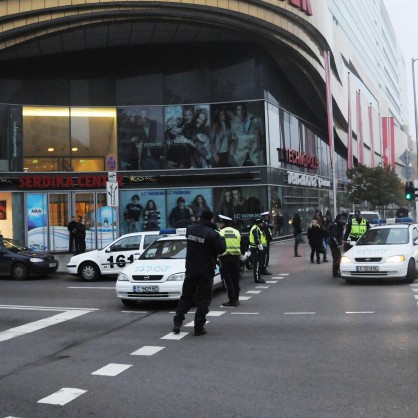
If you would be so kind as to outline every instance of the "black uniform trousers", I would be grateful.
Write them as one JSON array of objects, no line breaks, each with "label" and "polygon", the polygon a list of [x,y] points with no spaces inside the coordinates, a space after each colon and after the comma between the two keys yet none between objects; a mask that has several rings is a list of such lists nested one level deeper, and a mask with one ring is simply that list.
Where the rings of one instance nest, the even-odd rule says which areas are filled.
[{"label": "black uniform trousers", "polygon": [[186,274],[182,289],[182,294],[177,306],[174,318],[174,326],[181,326],[185,318],[185,315],[195,303],[195,298],[196,296],[197,307],[195,315],[194,326],[195,330],[202,330],[206,322],[206,315],[209,311],[209,306],[211,301],[213,290],[213,276],[209,277],[198,274],[187,276]]},{"label": "black uniform trousers", "polygon": [[240,255],[230,255],[228,254],[220,257],[221,267],[221,275],[227,291],[229,302],[233,303],[239,301],[239,295],[240,289],[239,285],[240,271]]},{"label": "black uniform trousers", "polygon": [[333,260],[332,269],[333,275],[337,277],[340,273],[341,252],[339,247],[331,237],[330,243],[330,247]]},{"label": "black uniform trousers", "polygon": [[270,241],[267,242],[267,248],[266,246],[265,251],[264,262],[262,270],[265,271],[267,268],[269,264],[270,246]]},{"label": "black uniform trousers", "polygon": [[261,279],[261,272],[264,267],[264,261],[265,255],[264,250],[262,251],[260,250],[256,247],[250,247],[251,255],[252,253],[253,263],[253,270],[254,280],[257,284]]},{"label": "black uniform trousers", "polygon": [[73,232],[69,232],[69,252],[71,253],[73,252],[75,247],[75,236]]}]

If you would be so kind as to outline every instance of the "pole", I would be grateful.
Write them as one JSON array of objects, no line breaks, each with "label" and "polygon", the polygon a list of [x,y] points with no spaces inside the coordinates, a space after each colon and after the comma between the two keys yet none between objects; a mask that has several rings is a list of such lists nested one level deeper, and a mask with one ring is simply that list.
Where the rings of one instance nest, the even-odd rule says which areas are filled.
[{"label": "pole", "polygon": [[[412,58],[412,73],[413,87],[414,107],[415,127],[416,140],[417,148],[417,160],[418,158],[418,120],[416,96],[416,92],[415,75],[414,65],[418,58]],[[417,169],[418,167],[418,160],[417,162]]]}]

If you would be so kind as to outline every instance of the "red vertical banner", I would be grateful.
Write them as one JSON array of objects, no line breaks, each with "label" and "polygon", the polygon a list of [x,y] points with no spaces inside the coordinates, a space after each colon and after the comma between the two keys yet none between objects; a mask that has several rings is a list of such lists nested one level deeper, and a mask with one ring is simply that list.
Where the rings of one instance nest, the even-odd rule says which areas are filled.
[{"label": "red vertical banner", "polygon": [[333,126],[333,116],[332,101],[331,88],[330,65],[330,58],[329,51],[325,51],[324,54],[325,76],[326,88],[327,110],[328,128],[328,136],[330,155],[330,165],[332,171],[333,169],[334,149]]},{"label": "red vertical banner", "polygon": [[352,133],[352,128],[351,107],[351,96],[350,77],[350,73],[348,73],[348,129],[347,150],[347,165],[348,169],[352,169],[353,167],[353,153],[352,144],[353,140]]},{"label": "red vertical banner", "polygon": [[383,161],[384,165],[391,165],[392,170],[395,170],[395,157],[394,134],[394,117],[382,117],[382,131],[383,153]]},{"label": "red vertical banner", "polygon": [[368,112],[369,132],[370,139],[371,159],[371,167],[374,168],[375,166],[375,159],[374,144],[373,129],[372,110],[371,103],[370,106],[368,108]]},{"label": "red vertical banner", "polygon": [[356,92],[356,100],[357,122],[357,129],[358,151],[358,160],[360,164],[364,164],[364,158],[363,139],[362,122],[361,107],[361,103],[360,90]]}]

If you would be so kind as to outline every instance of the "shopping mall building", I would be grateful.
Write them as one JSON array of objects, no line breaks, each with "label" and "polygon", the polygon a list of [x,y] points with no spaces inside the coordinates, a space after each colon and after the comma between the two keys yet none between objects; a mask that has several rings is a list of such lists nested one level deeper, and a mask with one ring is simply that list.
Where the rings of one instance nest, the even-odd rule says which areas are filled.
[{"label": "shopping mall building", "polygon": [[[88,226],[87,249],[100,248],[127,230],[173,227],[197,217],[204,207],[233,217],[242,229],[267,209],[278,234],[289,233],[289,220],[299,211],[306,224],[316,209],[350,208],[345,191],[347,167],[360,162],[367,165],[390,164],[402,175],[401,155],[409,147],[405,69],[388,16],[381,1],[293,0],[184,0],[180,1],[6,0],[0,2],[0,229],[4,235],[24,241],[31,247],[65,252],[68,248],[67,225],[72,215],[85,217]],[[116,190],[115,207],[109,203],[109,193]],[[110,172],[117,175],[110,191],[108,181]],[[333,110],[329,125],[327,108]],[[327,85],[333,100],[327,100]],[[325,76],[328,62],[330,79]]]}]

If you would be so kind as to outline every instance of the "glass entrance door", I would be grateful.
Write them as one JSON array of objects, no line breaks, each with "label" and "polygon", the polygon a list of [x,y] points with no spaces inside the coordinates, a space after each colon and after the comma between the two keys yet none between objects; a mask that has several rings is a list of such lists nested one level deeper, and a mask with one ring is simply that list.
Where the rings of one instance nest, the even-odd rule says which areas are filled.
[{"label": "glass entrance door", "polygon": [[73,201],[74,213],[76,217],[77,222],[80,216],[85,220],[86,234],[86,251],[88,251],[96,248],[96,236],[95,227],[96,223],[95,214],[95,192],[75,192],[73,195]]},{"label": "glass entrance door", "polygon": [[69,235],[67,227],[69,220],[69,204],[68,193],[48,193],[49,213],[49,244],[48,249],[51,251],[68,251],[69,247]]}]

